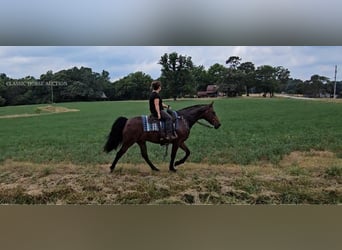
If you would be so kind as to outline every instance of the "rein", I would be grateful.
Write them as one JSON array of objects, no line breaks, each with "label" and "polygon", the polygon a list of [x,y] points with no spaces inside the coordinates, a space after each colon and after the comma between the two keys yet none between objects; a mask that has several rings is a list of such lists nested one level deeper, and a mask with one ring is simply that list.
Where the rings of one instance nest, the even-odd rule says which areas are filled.
[{"label": "rein", "polygon": [[205,127],[212,129],[214,127],[207,124],[203,123],[199,121],[195,122]]}]

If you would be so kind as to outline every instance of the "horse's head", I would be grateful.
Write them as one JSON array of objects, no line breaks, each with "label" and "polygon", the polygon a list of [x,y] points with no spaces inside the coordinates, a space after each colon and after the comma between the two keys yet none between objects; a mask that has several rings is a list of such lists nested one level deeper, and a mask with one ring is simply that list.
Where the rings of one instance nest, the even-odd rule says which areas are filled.
[{"label": "horse's head", "polygon": [[213,125],[215,129],[218,129],[221,125],[219,119],[216,114],[213,107],[213,101],[210,105],[209,103],[207,110],[206,110],[203,115],[203,119],[204,119],[210,123],[212,125]]}]

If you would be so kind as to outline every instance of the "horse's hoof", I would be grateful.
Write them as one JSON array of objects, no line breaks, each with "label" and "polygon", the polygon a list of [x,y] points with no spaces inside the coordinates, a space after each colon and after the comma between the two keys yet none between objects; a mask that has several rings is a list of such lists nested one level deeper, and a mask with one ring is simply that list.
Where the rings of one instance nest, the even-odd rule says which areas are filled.
[{"label": "horse's hoof", "polygon": [[114,169],[110,167],[110,173],[113,173]]},{"label": "horse's hoof", "polygon": [[153,171],[158,171],[156,172],[161,171],[157,168],[152,168]]},{"label": "horse's hoof", "polygon": [[174,173],[178,171],[174,168],[173,168],[168,169],[172,172],[174,172]]}]

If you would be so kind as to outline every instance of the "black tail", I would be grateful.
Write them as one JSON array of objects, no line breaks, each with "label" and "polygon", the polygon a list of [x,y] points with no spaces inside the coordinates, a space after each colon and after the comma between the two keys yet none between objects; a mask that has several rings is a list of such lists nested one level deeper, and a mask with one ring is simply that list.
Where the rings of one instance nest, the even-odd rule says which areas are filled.
[{"label": "black tail", "polygon": [[128,119],[124,117],[119,117],[114,123],[112,126],[112,128],[107,140],[107,141],[104,147],[104,151],[108,153],[114,149],[116,150],[118,146],[122,143],[123,137],[123,132],[122,134],[125,125]]}]

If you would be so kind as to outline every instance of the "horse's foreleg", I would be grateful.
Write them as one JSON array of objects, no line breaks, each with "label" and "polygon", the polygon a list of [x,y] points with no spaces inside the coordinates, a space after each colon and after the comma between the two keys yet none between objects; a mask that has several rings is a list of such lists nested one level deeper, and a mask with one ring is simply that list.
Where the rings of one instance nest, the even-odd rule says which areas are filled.
[{"label": "horse's foreleg", "polygon": [[151,169],[155,171],[159,171],[159,169],[153,165],[153,164],[149,159],[147,152],[146,142],[141,142],[139,143],[138,143],[140,147],[141,153],[142,156],[151,168]]},{"label": "horse's foreleg", "polygon": [[175,162],[175,166],[177,166],[183,164],[189,156],[190,155],[190,151],[187,146],[186,146],[184,142],[180,145],[180,148],[184,150],[185,154],[185,156],[181,159],[180,160]]},{"label": "horse's foreleg", "polygon": [[172,146],[171,158],[169,168],[170,171],[176,172],[176,169],[174,167],[174,162],[178,148],[179,148],[179,146],[177,142],[174,142]]},{"label": "horse's foreleg", "polygon": [[133,143],[128,143],[130,144],[123,144],[119,151],[118,151],[114,160],[110,168],[110,172],[113,172],[117,163],[121,157],[125,154],[129,147],[132,146]]}]

